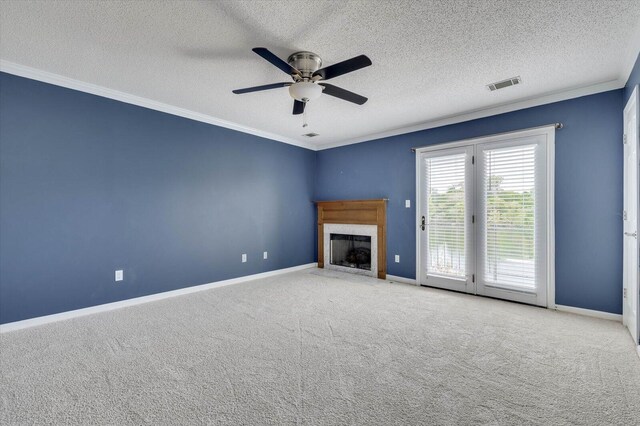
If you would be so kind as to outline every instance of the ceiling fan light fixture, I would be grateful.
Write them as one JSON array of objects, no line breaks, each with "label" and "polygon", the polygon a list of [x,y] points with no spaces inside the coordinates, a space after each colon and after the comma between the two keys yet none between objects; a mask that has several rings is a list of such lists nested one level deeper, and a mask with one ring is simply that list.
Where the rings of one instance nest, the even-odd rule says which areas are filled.
[{"label": "ceiling fan light fixture", "polygon": [[363,54],[321,69],[322,59],[314,53],[306,51],[296,52],[289,56],[287,63],[264,47],[256,47],[251,50],[292,78],[293,83],[287,82],[275,83],[233,90],[231,91],[236,94],[240,94],[263,91],[285,87],[289,87],[290,96],[294,98],[292,115],[303,115],[303,127],[306,127],[306,103],[320,97],[323,93],[330,96],[362,106],[367,101],[366,97],[357,94],[325,82],[325,81],[363,68],[372,65],[371,60]]},{"label": "ceiling fan light fixture", "polygon": [[309,82],[298,82],[289,86],[289,92],[292,98],[302,102],[306,102],[314,100],[320,97],[323,91],[323,87],[317,84]]}]

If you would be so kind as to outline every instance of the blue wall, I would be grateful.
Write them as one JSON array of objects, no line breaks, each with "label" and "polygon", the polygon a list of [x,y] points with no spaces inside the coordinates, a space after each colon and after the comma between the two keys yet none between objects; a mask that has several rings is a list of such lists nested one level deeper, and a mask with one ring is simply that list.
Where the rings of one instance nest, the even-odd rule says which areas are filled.
[{"label": "blue wall", "polygon": [[[622,261],[622,89],[599,94],[462,123],[318,152],[316,196],[320,200],[377,198],[388,197],[388,274],[415,279],[415,155],[408,148],[516,130],[562,121],[566,128],[556,132],[556,303],[621,314]],[[406,199],[413,200],[411,209],[403,207]],[[401,263],[393,263],[394,254],[400,254]]]},{"label": "blue wall", "polygon": [[634,66],[626,84],[624,90],[624,102],[625,106],[636,85],[640,84],[640,55],[638,55]]},{"label": "blue wall", "polygon": [[[5,323],[225,279],[313,262],[315,257],[314,247],[315,209],[313,203],[316,152],[83,93],[2,73],[0,83],[0,322]],[[125,281],[114,283],[114,270],[124,269]],[[248,263],[240,263],[241,253],[248,253]],[[262,260],[262,251],[269,251],[269,260]]]},{"label": "blue wall", "polygon": [[[390,198],[388,210],[388,274],[415,278],[415,157],[410,147],[474,137],[561,121],[566,127],[556,133],[556,303],[616,313],[621,312],[621,298],[622,118],[623,102],[640,77],[637,62],[627,88],[468,122],[317,152],[300,148],[83,93],[0,73],[0,323],[8,322],[311,262],[315,260],[315,199]],[[116,284],[112,277],[116,268],[125,270],[125,282]],[[240,253],[249,253],[249,263],[240,263]],[[404,199],[412,199],[412,209],[404,208]],[[263,250],[269,250],[269,260],[260,259]],[[393,263],[393,254],[401,255],[401,264]]]}]

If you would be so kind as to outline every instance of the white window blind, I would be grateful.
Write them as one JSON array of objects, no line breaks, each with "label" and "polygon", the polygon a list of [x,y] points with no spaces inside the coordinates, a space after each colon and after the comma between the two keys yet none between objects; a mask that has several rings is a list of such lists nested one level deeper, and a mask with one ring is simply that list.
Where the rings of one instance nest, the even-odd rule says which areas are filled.
[{"label": "white window blind", "polygon": [[437,275],[464,279],[466,272],[465,231],[465,171],[466,153],[426,158],[427,216],[426,220],[427,242],[428,246],[427,273]]},{"label": "white window blind", "polygon": [[481,255],[483,259],[483,279],[486,284],[535,293],[536,287],[537,251],[536,202],[536,186],[540,184],[536,171],[536,154],[537,144],[531,144],[483,150],[482,187],[483,224],[484,249]]}]

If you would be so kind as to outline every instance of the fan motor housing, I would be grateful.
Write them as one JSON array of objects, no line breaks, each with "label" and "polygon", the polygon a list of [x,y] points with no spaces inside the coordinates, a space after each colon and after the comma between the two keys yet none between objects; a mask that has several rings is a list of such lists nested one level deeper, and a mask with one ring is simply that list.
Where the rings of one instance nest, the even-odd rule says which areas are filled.
[{"label": "fan motor housing", "polygon": [[304,51],[299,52],[295,52],[289,56],[287,62],[293,67],[300,71],[303,79],[310,79],[314,72],[321,68],[322,64],[321,58],[316,54],[312,52]]}]

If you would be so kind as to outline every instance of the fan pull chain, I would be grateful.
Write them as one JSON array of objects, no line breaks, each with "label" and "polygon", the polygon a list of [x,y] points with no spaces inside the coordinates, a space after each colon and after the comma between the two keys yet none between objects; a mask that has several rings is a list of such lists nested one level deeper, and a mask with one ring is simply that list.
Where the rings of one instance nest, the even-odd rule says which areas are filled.
[{"label": "fan pull chain", "polygon": [[305,128],[308,126],[307,119],[307,113],[306,102],[304,102],[303,117],[303,126],[301,127]]}]

